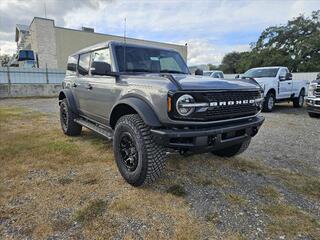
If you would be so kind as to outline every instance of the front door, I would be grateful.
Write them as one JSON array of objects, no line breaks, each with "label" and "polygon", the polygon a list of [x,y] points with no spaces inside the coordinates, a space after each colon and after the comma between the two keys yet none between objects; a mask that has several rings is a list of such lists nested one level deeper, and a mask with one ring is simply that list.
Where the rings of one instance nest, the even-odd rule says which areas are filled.
[{"label": "front door", "polygon": [[281,99],[289,98],[291,97],[292,89],[292,79],[286,79],[286,78],[288,71],[287,69],[283,68],[282,68],[279,73],[279,77],[278,75],[279,81],[279,89],[278,98]]},{"label": "front door", "polygon": [[120,95],[120,89],[116,81],[115,77],[102,74],[101,73],[97,74],[95,72],[95,66],[104,65],[101,63],[105,63],[111,66],[111,60],[110,55],[109,48],[103,48],[92,52],[91,60],[90,77],[88,83],[90,86],[90,91],[86,94],[88,94],[88,99],[86,103],[90,109],[90,113],[93,119],[99,122],[104,124],[108,124],[109,115],[113,106],[117,99]]}]

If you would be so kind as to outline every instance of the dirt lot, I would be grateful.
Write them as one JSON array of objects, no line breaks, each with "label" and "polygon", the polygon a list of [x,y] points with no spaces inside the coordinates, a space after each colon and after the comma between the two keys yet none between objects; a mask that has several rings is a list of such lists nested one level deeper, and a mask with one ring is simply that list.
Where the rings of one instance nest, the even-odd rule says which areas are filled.
[{"label": "dirt lot", "polygon": [[294,109],[288,104],[283,104],[277,107],[274,113],[265,114],[266,122],[258,135],[244,154],[230,159],[225,159],[206,154],[183,157],[174,154],[169,157],[165,174],[155,185],[139,188],[134,188],[125,183],[118,172],[113,158],[112,144],[86,129],[80,137],[66,137],[61,132],[58,119],[57,99],[9,99],[0,101],[0,239],[205,239],[320,239],[320,119],[310,119],[304,109]]}]

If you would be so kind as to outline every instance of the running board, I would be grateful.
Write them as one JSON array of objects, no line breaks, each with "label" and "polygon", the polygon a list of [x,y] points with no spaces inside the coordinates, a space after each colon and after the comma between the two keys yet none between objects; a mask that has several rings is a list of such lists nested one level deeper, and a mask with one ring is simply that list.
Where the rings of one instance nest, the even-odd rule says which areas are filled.
[{"label": "running board", "polygon": [[112,129],[108,129],[103,127],[101,127],[96,124],[84,119],[78,118],[79,119],[74,119],[74,123],[75,122],[97,133],[110,140],[112,140],[113,136],[113,132]]}]

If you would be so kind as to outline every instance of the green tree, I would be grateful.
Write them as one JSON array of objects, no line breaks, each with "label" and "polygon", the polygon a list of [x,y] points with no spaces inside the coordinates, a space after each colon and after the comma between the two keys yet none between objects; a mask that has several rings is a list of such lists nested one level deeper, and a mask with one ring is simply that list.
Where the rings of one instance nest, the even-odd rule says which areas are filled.
[{"label": "green tree", "polygon": [[241,58],[241,54],[238,52],[233,52],[226,54],[223,58],[222,63],[220,67],[221,70],[225,73],[237,73],[236,70],[237,63],[239,62]]},{"label": "green tree", "polygon": [[3,67],[8,65],[6,64],[8,64],[10,60],[10,56],[6,54],[2,55],[0,55],[0,66]]},{"label": "green tree", "polygon": [[269,53],[268,57],[276,61],[276,57],[273,54],[286,57],[285,63],[289,59],[288,67],[294,71],[320,71],[320,10],[313,12],[309,18],[302,15],[290,21],[285,25],[281,26],[276,26],[270,27],[263,31],[255,45],[253,50],[260,54]]}]

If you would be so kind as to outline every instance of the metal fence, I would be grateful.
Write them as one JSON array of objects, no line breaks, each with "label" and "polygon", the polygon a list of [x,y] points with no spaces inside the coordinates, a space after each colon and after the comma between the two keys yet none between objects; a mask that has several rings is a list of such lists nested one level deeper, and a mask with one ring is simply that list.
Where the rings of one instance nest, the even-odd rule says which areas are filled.
[{"label": "metal fence", "polygon": [[65,70],[58,69],[38,68],[32,68],[28,69],[28,68],[6,67],[0,67],[0,84],[61,84],[65,76]]}]

